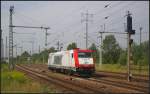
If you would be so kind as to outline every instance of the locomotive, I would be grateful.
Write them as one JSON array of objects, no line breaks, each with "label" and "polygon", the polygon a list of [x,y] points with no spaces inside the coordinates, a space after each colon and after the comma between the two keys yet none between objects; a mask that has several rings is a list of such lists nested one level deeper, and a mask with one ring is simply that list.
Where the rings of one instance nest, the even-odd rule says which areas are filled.
[{"label": "locomotive", "polygon": [[48,68],[53,71],[58,72],[66,73],[70,75],[77,74],[81,76],[91,76],[95,71],[95,65],[94,60],[92,56],[92,52],[95,52],[92,50],[87,50],[87,49],[85,50],[81,49],[77,48],[79,49],[68,50],[66,51],[62,51],[54,53],[50,53],[48,59]]}]

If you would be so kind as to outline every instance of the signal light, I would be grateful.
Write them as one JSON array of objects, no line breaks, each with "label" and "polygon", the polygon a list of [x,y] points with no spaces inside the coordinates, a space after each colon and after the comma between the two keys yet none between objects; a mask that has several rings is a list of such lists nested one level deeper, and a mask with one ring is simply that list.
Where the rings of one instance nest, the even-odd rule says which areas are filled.
[{"label": "signal light", "polygon": [[133,31],[132,30],[132,18],[133,17],[129,16],[127,18],[127,32]]},{"label": "signal light", "polygon": [[131,34],[135,34],[135,30],[132,30],[132,17],[129,15],[127,18],[127,32]]},{"label": "signal light", "polygon": [[128,33],[132,34],[135,34],[135,30],[131,30],[132,31]]},{"label": "signal light", "polygon": [[129,44],[131,45],[133,43],[133,39],[130,39]]}]

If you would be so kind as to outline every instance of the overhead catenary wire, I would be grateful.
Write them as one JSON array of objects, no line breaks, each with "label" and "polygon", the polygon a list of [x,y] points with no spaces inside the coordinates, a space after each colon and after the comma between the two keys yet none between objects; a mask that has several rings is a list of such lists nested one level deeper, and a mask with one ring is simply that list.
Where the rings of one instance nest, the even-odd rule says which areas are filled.
[{"label": "overhead catenary wire", "polygon": [[126,8],[132,7],[130,6],[134,4],[135,4],[136,1],[131,1],[133,2],[126,3],[128,4],[122,7],[123,8],[118,8],[118,9],[110,13],[107,13],[112,16],[113,16],[117,14],[122,10]]},{"label": "overhead catenary wire", "polygon": [[[106,12],[112,10],[112,6],[113,8],[119,6],[117,5],[122,5],[119,3],[123,3],[121,2],[122,1],[118,2],[113,5],[112,3],[108,3],[103,6],[101,10],[96,11],[94,14],[96,14],[96,16],[100,15],[98,14],[101,13],[101,15]],[[106,7],[104,6],[109,5]],[[108,9],[109,9],[109,10],[108,11]]]},{"label": "overhead catenary wire", "polygon": [[[112,15],[114,15],[118,14],[120,10],[122,10],[128,6],[132,6],[131,5],[136,3],[133,2],[135,1],[131,2],[128,4],[120,8],[119,9],[119,10],[109,13],[109,15],[107,15],[112,17]],[[95,24],[98,24],[96,23],[101,22],[101,23],[106,20],[104,18],[106,17],[104,16],[102,17],[101,15],[101,18],[97,20],[96,20]],[[112,7],[112,9],[113,9],[113,8]]]},{"label": "overhead catenary wire", "polygon": [[[68,32],[69,32],[73,30],[68,30]],[[61,33],[60,31],[58,34]],[[73,28],[70,26],[69,26],[69,27]],[[65,30],[64,32],[66,32]],[[78,25],[77,24],[77,26],[78,26]],[[66,27],[67,27],[67,26],[66,25]],[[73,27],[74,29],[74,26]],[[79,31],[79,33],[80,33],[80,32]]]},{"label": "overhead catenary wire", "polygon": [[35,35],[37,33],[22,33],[14,32],[12,33],[19,34],[26,34],[31,35]]},{"label": "overhead catenary wire", "polygon": [[[70,27],[72,26],[67,26]],[[77,22],[77,24],[78,24],[78,23]]]}]

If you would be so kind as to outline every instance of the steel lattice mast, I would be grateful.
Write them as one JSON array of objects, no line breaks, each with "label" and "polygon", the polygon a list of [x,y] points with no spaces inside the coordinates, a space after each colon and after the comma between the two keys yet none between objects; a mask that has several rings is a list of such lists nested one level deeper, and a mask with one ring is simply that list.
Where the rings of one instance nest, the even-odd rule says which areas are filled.
[{"label": "steel lattice mast", "polygon": [[13,58],[13,28],[11,26],[13,25],[12,20],[12,15],[14,10],[14,6],[10,6],[10,17],[9,30],[9,69],[12,70],[14,69]]}]

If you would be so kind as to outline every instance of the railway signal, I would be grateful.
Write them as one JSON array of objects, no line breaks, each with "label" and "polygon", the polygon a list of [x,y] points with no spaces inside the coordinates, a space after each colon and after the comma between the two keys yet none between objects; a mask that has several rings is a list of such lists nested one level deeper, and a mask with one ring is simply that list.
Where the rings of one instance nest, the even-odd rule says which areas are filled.
[{"label": "railway signal", "polygon": [[127,80],[130,81],[132,76],[131,72],[130,71],[131,55],[131,44],[133,43],[133,39],[131,39],[131,35],[135,34],[135,30],[132,29],[132,17],[130,12],[128,10],[127,15],[127,27],[128,41],[128,59],[127,57],[128,62],[127,65],[128,69],[127,72],[128,70],[127,76]]},{"label": "railway signal", "polygon": [[127,67],[128,65],[127,73],[128,71],[127,75],[128,73],[127,80],[130,81],[132,74],[130,72],[130,64],[131,56],[130,58],[131,52],[131,44],[133,43],[133,39],[131,39],[131,35],[134,35],[135,34],[135,30],[132,29],[132,18],[130,13],[128,10],[127,19],[127,30],[124,31],[126,32],[99,32],[100,34],[104,33],[108,33],[121,34],[127,34],[128,36],[127,40],[128,42],[128,60]]}]

